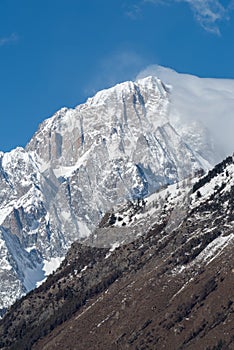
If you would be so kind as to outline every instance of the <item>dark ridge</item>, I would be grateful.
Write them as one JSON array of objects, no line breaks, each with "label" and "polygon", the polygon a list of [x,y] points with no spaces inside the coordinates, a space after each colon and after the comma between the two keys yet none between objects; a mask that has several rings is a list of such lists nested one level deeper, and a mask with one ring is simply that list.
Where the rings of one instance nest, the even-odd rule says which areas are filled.
[{"label": "dark ridge", "polygon": [[194,184],[192,191],[192,193],[196,192],[198,190],[206,184],[211,181],[211,179],[222,173],[226,168],[226,167],[234,162],[233,156],[230,156],[225,159],[225,160],[218,164],[211,170],[209,171],[207,175],[201,178],[198,182]]}]

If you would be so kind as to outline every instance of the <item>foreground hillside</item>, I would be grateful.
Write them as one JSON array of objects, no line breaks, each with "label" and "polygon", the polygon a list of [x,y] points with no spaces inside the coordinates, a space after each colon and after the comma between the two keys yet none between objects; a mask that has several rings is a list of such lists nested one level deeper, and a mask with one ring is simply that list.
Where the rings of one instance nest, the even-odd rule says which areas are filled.
[{"label": "foreground hillside", "polygon": [[234,348],[234,284],[233,256],[234,236],[233,230],[234,220],[233,208],[234,186],[234,169],[233,158],[229,157],[204,176],[196,181],[189,179],[177,185],[173,185],[149,197],[146,202],[140,200],[118,208],[106,215],[92,237],[82,243],[74,243],[59,269],[40,287],[15,303],[0,323],[0,349],[32,349],[36,350],[69,349],[169,349],[202,349],[209,350]]}]

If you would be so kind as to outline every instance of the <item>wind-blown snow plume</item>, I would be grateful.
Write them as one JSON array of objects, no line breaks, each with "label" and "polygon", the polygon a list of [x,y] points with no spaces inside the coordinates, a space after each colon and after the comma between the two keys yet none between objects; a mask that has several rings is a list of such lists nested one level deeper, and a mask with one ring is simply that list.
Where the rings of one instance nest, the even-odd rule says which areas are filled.
[{"label": "wind-blown snow plume", "polygon": [[206,126],[211,133],[216,142],[219,144],[221,153],[219,157],[219,160],[233,152],[234,148],[233,136],[234,124],[233,112],[234,110],[234,80],[224,79],[201,78],[186,74],[180,74],[171,69],[156,65],[151,65],[138,74],[137,79],[150,75],[159,77],[163,82],[172,86],[171,93],[171,105],[170,118],[175,123],[182,118],[187,125],[190,125],[196,121]]}]

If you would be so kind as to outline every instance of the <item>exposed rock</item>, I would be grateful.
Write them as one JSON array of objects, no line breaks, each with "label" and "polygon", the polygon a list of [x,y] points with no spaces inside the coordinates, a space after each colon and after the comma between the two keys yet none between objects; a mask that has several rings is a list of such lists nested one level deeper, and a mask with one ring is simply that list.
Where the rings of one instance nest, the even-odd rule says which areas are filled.
[{"label": "exposed rock", "polygon": [[[0,323],[0,348],[24,350],[29,349],[39,350],[66,349],[146,349],[233,349],[234,343],[233,331],[234,323],[234,303],[233,254],[234,236],[233,231],[234,219],[233,214],[234,164],[225,161],[217,167],[224,169],[199,187],[202,196],[198,199],[195,193],[187,190],[193,184],[174,185],[151,196],[144,206],[138,201],[113,212],[117,220],[104,220],[99,230],[116,236],[119,229],[122,241],[112,241],[112,248],[98,248],[87,245],[87,241],[73,244],[60,268],[41,286],[13,305]],[[100,239],[98,231],[92,240]],[[135,228],[140,229],[135,236]],[[127,237],[122,237],[124,229]],[[187,210],[183,211],[186,204]]]},{"label": "exposed rock", "polygon": [[[169,116],[170,92],[160,80],[154,77],[149,77],[138,81],[122,83],[110,89],[99,92],[85,103],[73,109],[63,108],[51,118],[43,122],[25,149],[18,148],[8,153],[0,154],[0,272],[2,283],[0,287],[0,309],[7,307],[17,298],[35,287],[37,282],[43,280],[47,274],[45,263],[57,258],[63,258],[73,241],[90,236],[106,212],[110,211],[113,206],[148,196],[162,187],[176,182],[201,169],[209,169],[211,154],[215,154],[214,150],[207,140],[206,134],[202,127],[194,127],[194,138],[187,137],[184,126],[182,138],[178,124],[171,124]],[[187,133],[191,134],[191,126]],[[8,287],[9,293],[5,294]]]}]

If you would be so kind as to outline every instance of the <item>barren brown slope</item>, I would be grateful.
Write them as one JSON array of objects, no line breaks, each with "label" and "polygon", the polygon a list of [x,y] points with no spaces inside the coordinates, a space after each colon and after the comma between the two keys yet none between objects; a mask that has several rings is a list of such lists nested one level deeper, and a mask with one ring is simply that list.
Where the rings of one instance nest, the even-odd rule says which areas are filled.
[{"label": "barren brown slope", "polygon": [[165,349],[169,350],[188,349],[194,350],[203,349],[234,349],[234,261],[232,251],[234,247],[230,247],[194,277],[184,274],[176,275],[164,272],[164,267],[155,266],[153,261],[148,264],[140,271],[131,273],[117,281],[107,290],[91,300],[68,321],[58,327],[48,336],[33,346],[34,350],[70,349],[75,350],[91,349],[95,350],[104,349],[112,350],[117,349]]}]

